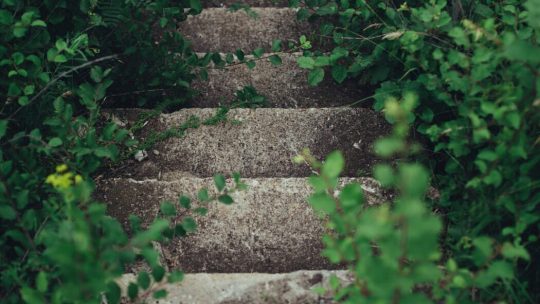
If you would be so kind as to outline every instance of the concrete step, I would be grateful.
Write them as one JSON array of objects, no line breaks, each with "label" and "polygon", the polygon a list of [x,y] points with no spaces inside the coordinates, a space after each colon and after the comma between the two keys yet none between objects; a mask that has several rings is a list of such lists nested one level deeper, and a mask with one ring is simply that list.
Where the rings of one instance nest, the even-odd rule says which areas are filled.
[{"label": "concrete step", "polygon": [[250,6],[251,7],[288,7],[288,0],[244,0],[240,1],[236,0],[201,0],[203,6],[207,8],[212,7],[230,7],[238,3]]},{"label": "concrete step", "polygon": [[[329,278],[335,276],[344,284],[353,282],[352,276],[344,271],[333,271],[321,270],[319,271],[301,271],[289,273],[270,274],[260,273],[237,273],[211,274],[205,273],[187,274],[182,282],[174,284],[168,284],[164,287],[168,292],[168,297],[157,301],[150,301],[146,303],[173,304],[250,304],[301,303],[305,304],[310,303],[316,304],[333,303],[331,293],[319,295],[312,289],[320,287],[330,289]],[[136,281],[136,277],[132,274],[125,274],[120,281],[124,295],[130,282]]]},{"label": "concrete step", "polygon": [[[299,109],[260,108],[256,109],[232,109],[228,114],[228,122],[188,130],[183,138],[170,138],[158,144],[148,152],[148,158],[140,162],[133,160],[126,165],[126,169],[118,172],[123,176],[138,178],[156,178],[168,172],[187,172],[200,177],[208,177],[218,173],[230,174],[238,171],[243,177],[304,177],[312,174],[312,170],[306,165],[296,165],[290,160],[305,148],[309,148],[315,157],[321,159],[334,150],[342,150],[347,162],[343,176],[368,176],[377,159],[372,152],[372,145],[376,139],[389,133],[391,127],[380,115],[369,109],[357,108],[313,108]],[[215,115],[217,109],[207,108],[193,108],[181,110],[170,114],[163,114],[147,123],[140,136],[141,141],[148,137],[149,133],[178,126],[187,121],[190,116],[197,116],[204,120]],[[140,110],[117,110],[116,115],[132,121],[140,114]]]},{"label": "concrete step", "polygon": [[255,13],[257,17],[250,16],[244,11],[231,12],[224,8],[208,8],[203,10],[201,14],[189,17],[179,25],[181,33],[192,42],[194,52],[233,52],[240,49],[248,53],[260,47],[269,50],[274,39],[280,39],[285,42],[291,40],[297,41],[301,35],[308,35],[314,31],[308,22],[299,22],[296,18],[296,10],[289,8],[265,7],[263,8],[252,8],[251,11]]},{"label": "concrete step", "polygon": [[[361,90],[358,84],[352,81],[339,85],[333,80],[329,72],[322,83],[315,87],[310,86],[307,81],[309,70],[300,68],[296,62],[301,53],[287,53],[279,55],[282,60],[282,64],[275,66],[270,63],[268,59],[256,60],[256,67],[250,70],[245,64],[237,64],[224,68],[217,68],[211,67],[208,71],[208,80],[196,80],[193,84],[193,88],[201,92],[192,103],[195,107],[213,107],[223,104],[228,104],[235,98],[233,93],[248,85],[253,86],[259,93],[267,98],[270,107],[285,107],[289,108],[304,107],[326,107],[347,105],[365,97],[366,93]],[[262,58],[267,58],[273,54],[264,54]]]},{"label": "concrete step", "polygon": [[[198,231],[183,238],[177,238],[169,244],[161,247],[167,266],[171,269],[180,269],[188,273],[207,272],[260,272],[271,273],[288,272],[300,270],[335,269],[340,267],[329,263],[321,254],[323,247],[321,239],[326,229],[323,222],[313,211],[305,199],[313,192],[306,178],[248,178],[243,180],[248,186],[247,190],[230,194],[235,201],[231,206],[219,203],[205,204],[209,212],[204,216],[194,214],[190,211],[182,211],[179,220],[184,215],[192,215],[198,223]],[[139,215],[144,225],[151,223],[158,213],[160,203],[166,200],[177,203],[179,195],[188,195],[193,198],[201,188],[207,187],[211,195],[216,194],[212,178],[179,177],[167,176],[172,180],[138,180],[122,178],[107,179],[98,183],[96,199],[108,203],[108,213],[119,220],[127,228],[129,214]],[[390,196],[381,190],[373,179],[367,178],[350,179],[342,178],[341,184],[353,181],[360,183],[364,189],[368,204],[380,203]],[[202,205],[194,201],[194,207]],[[232,186],[232,180],[227,180],[228,184]]]}]

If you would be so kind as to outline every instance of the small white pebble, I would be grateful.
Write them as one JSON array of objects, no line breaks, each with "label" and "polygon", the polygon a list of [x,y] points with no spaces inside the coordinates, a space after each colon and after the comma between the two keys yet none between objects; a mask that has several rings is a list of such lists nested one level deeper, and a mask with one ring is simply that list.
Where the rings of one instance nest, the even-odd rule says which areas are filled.
[{"label": "small white pebble", "polygon": [[147,158],[148,156],[147,152],[144,150],[140,150],[136,152],[134,156],[135,159],[140,162],[141,161]]}]

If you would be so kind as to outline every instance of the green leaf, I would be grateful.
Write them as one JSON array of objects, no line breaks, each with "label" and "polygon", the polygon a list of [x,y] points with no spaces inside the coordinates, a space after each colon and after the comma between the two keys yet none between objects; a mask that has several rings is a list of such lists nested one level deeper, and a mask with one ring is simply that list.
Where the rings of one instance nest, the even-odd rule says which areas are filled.
[{"label": "green leaf", "polygon": [[526,8],[528,12],[528,21],[529,25],[538,29],[540,29],[540,1],[538,0],[527,0],[524,5]]},{"label": "green leaf", "polygon": [[256,64],[255,61],[251,60],[250,60],[246,62],[246,66],[251,70],[251,69],[255,68]]},{"label": "green leaf", "polygon": [[64,63],[68,61],[66,57],[63,55],[59,54],[54,57],[53,61],[57,63]]},{"label": "green leaf", "polygon": [[273,55],[269,57],[269,61],[270,61],[272,65],[277,66],[281,64],[282,64],[282,59],[277,55]]},{"label": "green leaf", "polygon": [[137,282],[140,287],[144,290],[146,289],[150,286],[150,282],[151,282],[149,274],[145,271],[140,271],[137,277]]},{"label": "green leaf", "polygon": [[168,294],[166,290],[164,289],[160,289],[162,290],[158,290],[153,293],[153,298],[156,299],[162,299],[168,296],[166,295]]},{"label": "green leaf", "polygon": [[175,207],[171,202],[166,201],[162,203],[161,202],[160,209],[161,213],[166,216],[175,216],[177,211]]},{"label": "green leaf", "polygon": [[16,211],[11,206],[5,205],[0,205],[0,218],[4,219],[5,220],[14,220],[16,217]]},{"label": "green leaf", "polygon": [[93,81],[94,81],[97,83],[101,82],[103,79],[103,69],[97,65],[90,70],[90,75]]},{"label": "green leaf", "polygon": [[45,27],[48,25],[42,20],[34,20],[31,24],[31,26],[36,27]]},{"label": "green leaf", "polygon": [[3,25],[11,25],[13,21],[13,17],[11,13],[10,12],[6,10],[0,9],[0,24]]},{"label": "green leaf", "polygon": [[326,214],[330,214],[336,210],[336,206],[334,201],[328,194],[324,193],[318,193],[311,195],[308,199],[308,201],[315,211],[317,211],[322,212]]},{"label": "green leaf", "polygon": [[185,231],[188,232],[193,232],[196,230],[197,226],[197,225],[194,219],[190,217],[187,217],[183,219],[182,224],[181,224]]},{"label": "green leaf", "polygon": [[8,126],[8,120],[0,120],[0,140],[6,134]]},{"label": "green leaf", "polygon": [[272,51],[273,52],[277,52],[281,51],[282,45],[282,41],[278,39],[274,40],[273,40],[271,49]]},{"label": "green leaf", "polygon": [[62,39],[58,39],[55,44],[55,48],[56,47],[58,51],[62,51],[67,49],[68,47],[67,43]]},{"label": "green leaf", "polygon": [[60,138],[56,137],[55,137],[51,139],[50,138],[48,145],[52,147],[57,147],[62,145],[63,143],[63,142]]},{"label": "green leaf", "polygon": [[214,176],[214,182],[217,189],[217,190],[221,192],[225,188],[226,184],[226,180],[224,176],[220,174],[218,174]]},{"label": "green leaf", "polygon": [[184,273],[179,271],[177,271],[175,270],[170,273],[168,277],[168,282],[170,283],[174,283],[181,282],[184,278]]},{"label": "green leaf", "polygon": [[299,57],[297,60],[298,65],[302,68],[309,69],[313,69],[315,64],[315,62],[313,58],[309,57]]},{"label": "green leaf", "polygon": [[218,197],[219,202],[223,203],[224,204],[229,205],[233,203],[234,203],[234,201],[231,196],[227,194],[224,194]]},{"label": "green leaf", "polygon": [[324,6],[320,7],[316,12],[318,15],[323,16],[336,14],[338,11],[337,4],[334,2],[330,2]]},{"label": "green leaf", "polygon": [[169,20],[168,18],[162,17],[161,17],[159,21],[159,24],[161,28],[163,28],[168,24]]},{"label": "green leaf", "polygon": [[163,278],[164,277],[166,272],[164,268],[162,266],[158,265],[157,265],[152,268],[152,277],[153,277],[155,282],[160,282]]},{"label": "green leaf", "polygon": [[256,49],[251,53],[257,58],[261,58],[264,53],[264,49],[262,48],[258,48]]},{"label": "green leaf", "polygon": [[239,49],[235,51],[235,53],[238,59],[238,60],[243,61],[245,57],[245,55],[243,51]]},{"label": "green leaf", "polygon": [[107,303],[115,304],[120,302],[121,294],[121,290],[119,286],[116,283],[112,282],[107,285],[107,290],[106,295]]},{"label": "green leaf", "polygon": [[345,207],[353,207],[362,204],[364,200],[363,191],[363,190],[360,184],[356,183],[352,183],[347,185],[341,190],[340,195],[340,200],[341,204]]},{"label": "green leaf", "polygon": [[138,285],[132,282],[130,282],[128,288],[128,295],[131,300],[133,300],[137,297],[138,293]]},{"label": "green leaf", "polygon": [[314,86],[318,85],[324,78],[324,70],[321,68],[317,68],[313,70],[308,74],[308,81],[309,85]]},{"label": "green leaf", "polygon": [[336,82],[341,83],[346,79],[347,75],[347,70],[344,66],[340,65],[334,65],[332,68],[332,76]]},{"label": "green leaf", "polygon": [[227,53],[225,56],[225,60],[227,64],[232,64],[234,61],[234,55],[231,53]]},{"label": "green leaf", "polygon": [[199,190],[198,195],[197,194],[198,199],[202,202],[207,202],[209,200],[209,196],[208,191],[206,188],[202,188],[204,189]]},{"label": "green leaf", "polygon": [[21,296],[25,303],[32,304],[42,304],[46,303],[44,298],[43,297],[39,292],[28,287],[23,287],[21,290]]},{"label": "green leaf", "polygon": [[202,4],[200,0],[189,0],[190,5],[190,9],[191,8],[197,12],[201,12],[202,10]]},{"label": "green leaf", "polygon": [[17,38],[21,38],[25,36],[28,30],[27,28],[22,26],[23,25],[16,25],[13,29],[13,35]]},{"label": "green leaf", "polygon": [[343,170],[345,166],[345,161],[343,155],[340,151],[334,151],[328,155],[323,165],[321,170],[321,174],[329,178],[334,178],[338,177]]},{"label": "green leaf", "polygon": [[461,27],[454,27],[453,29],[448,32],[449,36],[453,38],[454,38],[454,40],[458,45],[467,46],[470,44],[469,40],[466,33],[465,32]]},{"label": "green leaf", "polygon": [[384,164],[377,164],[374,168],[374,177],[380,182],[383,187],[388,187],[394,184],[395,179],[394,172],[394,171],[390,165]]},{"label": "green leaf", "polygon": [[47,291],[48,287],[48,284],[47,275],[45,272],[41,271],[38,275],[36,279],[36,286],[38,290],[39,291],[43,293]]},{"label": "green leaf", "polygon": [[106,158],[113,160],[116,158],[116,154],[114,148],[110,149],[109,147],[99,147],[95,149],[94,150],[94,154],[99,157]]},{"label": "green leaf", "polygon": [[180,205],[184,208],[189,209],[191,208],[191,199],[188,197],[184,195],[182,195],[181,197],[180,195],[179,201]]}]

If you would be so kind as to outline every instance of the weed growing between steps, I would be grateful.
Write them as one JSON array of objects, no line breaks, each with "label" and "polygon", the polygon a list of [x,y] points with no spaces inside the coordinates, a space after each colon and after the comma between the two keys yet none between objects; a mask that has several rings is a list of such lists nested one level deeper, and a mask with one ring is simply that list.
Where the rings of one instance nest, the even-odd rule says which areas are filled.
[{"label": "weed growing between steps", "polygon": [[[157,220],[147,228],[141,229],[133,219],[133,235],[128,236],[117,221],[106,215],[105,206],[94,201],[91,196],[94,188],[92,177],[104,163],[117,162],[140,145],[130,135],[130,131],[104,119],[101,107],[134,106],[154,107],[156,99],[168,105],[175,105],[192,94],[189,84],[194,77],[193,70],[204,65],[182,37],[176,32],[177,22],[201,11],[200,1],[193,0],[186,4],[164,0],[155,1],[91,0],[70,1],[60,0],[30,1],[6,0],[0,2],[0,144],[0,303],[100,303],[104,295],[110,303],[118,303],[120,290],[115,281],[135,259],[142,258],[152,266],[151,280],[145,275],[140,276],[136,285],[131,285],[129,292],[136,302],[147,296],[163,297],[164,293],[149,282],[181,279],[181,273],[166,274],[157,261],[158,254],[151,244],[194,229],[194,222],[188,219],[175,223],[171,222],[172,208],[167,203],[162,211],[166,218]],[[227,189],[223,187],[223,177],[217,176],[215,185],[221,192],[217,200],[227,204],[232,202]],[[198,198],[202,201],[211,200],[201,191]]]},{"label": "weed growing between steps", "polygon": [[[446,297],[462,302],[536,303],[540,298],[539,248],[540,198],[540,155],[539,144],[540,116],[540,24],[540,1],[442,0],[418,1],[329,1],[309,0],[301,3],[297,18],[318,21],[320,37],[333,39],[334,47],[330,53],[309,49],[297,60],[300,66],[310,70],[308,82],[314,85],[331,76],[338,84],[349,78],[357,79],[359,86],[373,85],[378,88],[373,96],[375,110],[384,112],[390,122],[394,121],[389,109],[384,109],[385,100],[408,91],[417,92],[419,102],[407,119],[426,143],[426,164],[431,168],[433,185],[439,189],[441,196],[431,207],[444,213],[447,234],[441,243],[450,262],[438,278],[426,278],[436,290],[443,291]],[[405,262],[394,264],[400,272],[386,278],[389,286],[401,281],[400,277],[410,270]],[[403,146],[400,140],[387,140],[379,144],[382,151],[392,151]],[[404,291],[403,286],[393,286],[399,291],[391,301],[397,303]],[[367,274],[365,280],[378,280],[377,273]],[[385,288],[372,281],[367,289]],[[385,228],[396,233],[389,218]],[[367,298],[378,295],[374,291],[363,294]],[[387,168],[375,174],[388,174],[391,169]],[[400,233],[416,233],[412,229],[407,232],[403,226]],[[291,6],[299,6],[301,2],[293,0]],[[453,278],[449,281],[443,279],[449,275]],[[359,287],[358,295],[365,291]]]}]

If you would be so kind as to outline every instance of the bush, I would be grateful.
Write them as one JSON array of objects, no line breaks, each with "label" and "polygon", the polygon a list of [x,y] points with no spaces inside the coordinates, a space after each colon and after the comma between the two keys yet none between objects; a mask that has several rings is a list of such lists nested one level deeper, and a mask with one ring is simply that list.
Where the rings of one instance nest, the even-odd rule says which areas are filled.
[{"label": "bush", "polygon": [[[426,165],[433,171],[432,182],[440,191],[441,197],[431,207],[443,212],[446,225],[443,229],[443,257],[464,272],[455,283],[467,289],[458,295],[447,290],[458,301],[484,302],[505,301],[513,303],[535,302],[540,298],[538,265],[539,193],[539,154],[540,58],[540,2],[536,0],[520,1],[470,1],[466,0],[398,1],[307,1],[298,12],[298,18],[320,22],[319,34],[335,45],[329,54],[317,50],[305,51],[298,63],[302,67],[310,69],[312,84],[320,82],[328,71],[337,83],[352,77],[362,86],[373,85],[377,88],[372,97],[374,109],[384,112],[390,122],[396,121],[384,107],[385,101],[406,92],[416,92],[419,102],[407,120],[415,126],[415,135],[426,141]],[[387,140],[378,147],[382,151],[400,146],[398,141]],[[294,7],[299,1],[292,1]]]},{"label": "bush", "polygon": [[[105,120],[100,108],[130,105],[158,106],[150,100],[159,95],[161,109],[180,102],[192,93],[189,86],[196,70],[206,65],[209,60],[200,60],[176,30],[177,22],[184,20],[187,15],[200,12],[202,4],[197,0],[172,4],[168,1],[81,0],[77,1],[56,0],[34,1],[2,0],[0,6],[0,183],[0,302],[8,303],[100,303],[104,295],[110,303],[119,303],[120,290],[115,280],[121,276],[129,265],[143,258],[152,269],[151,275],[141,271],[136,282],[130,284],[128,291],[130,299],[141,301],[152,295],[157,298],[165,296],[161,282],[178,281],[183,277],[180,272],[165,273],[152,244],[184,235],[196,228],[192,218],[170,221],[180,206],[189,207],[184,196],[178,203],[164,202],[162,215],[147,228],[141,229],[138,218],[132,218],[132,235],[128,236],[118,222],[105,214],[105,206],[92,200],[93,183],[92,177],[103,164],[112,163],[137,151],[138,144],[131,136],[132,131]],[[227,193],[243,187],[236,176],[237,188],[224,188],[222,176],[216,176],[216,184],[221,196],[210,199],[202,189],[198,200],[231,200]]]}]

